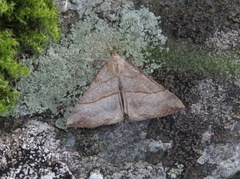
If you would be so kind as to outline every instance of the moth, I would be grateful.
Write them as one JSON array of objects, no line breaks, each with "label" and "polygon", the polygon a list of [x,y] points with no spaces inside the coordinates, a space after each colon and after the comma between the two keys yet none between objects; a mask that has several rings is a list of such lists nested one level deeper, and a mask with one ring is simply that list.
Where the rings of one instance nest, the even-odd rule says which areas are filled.
[{"label": "moth", "polygon": [[177,97],[155,81],[149,77],[136,67],[124,60],[121,56],[116,53],[114,53],[105,65],[100,70],[96,75],[88,89],[73,110],[67,120],[67,127],[82,128],[94,128],[103,125],[108,125],[117,123],[122,121],[126,115],[130,121],[139,121],[152,118],[161,117],[183,110],[185,107],[181,101]]}]

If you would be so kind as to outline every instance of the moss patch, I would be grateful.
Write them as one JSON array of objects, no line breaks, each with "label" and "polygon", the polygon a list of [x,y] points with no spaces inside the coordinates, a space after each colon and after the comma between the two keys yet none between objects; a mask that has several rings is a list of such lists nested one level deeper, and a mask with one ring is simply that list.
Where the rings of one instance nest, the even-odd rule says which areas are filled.
[{"label": "moss patch", "polygon": [[0,20],[1,18],[0,25],[1,29],[0,30],[5,29],[11,29],[17,40],[20,43],[22,50],[28,50],[26,51],[32,50],[35,52],[42,52],[50,39],[59,40],[60,36],[60,32],[58,26],[58,13],[57,8],[54,3],[50,0],[22,0],[10,1],[8,2],[4,0],[0,2],[1,11],[0,9]]},{"label": "moss patch", "polygon": [[11,1],[1,0],[0,3],[0,115],[8,115],[10,111],[15,104],[19,94],[15,87],[16,80],[22,76],[26,76],[29,72],[27,68],[18,63],[18,56],[23,52],[42,52],[50,39],[58,40],[60,38],[60,34],[58,26],[57,11],[56,7],[51,0],[21,0]]},{"label": "moss patch", "polygon": [[191,71],[192,75],[197,73],[203,77],[208,77],[223,78],[232,77],[237,78],[240,74],[240,60],[239,62],[240,55],[235,52],[222,53],[220,54],[208,49],[203,49],[190,44],[191,45],[186,45],[179,43],[173,43],[169,46],[169,50],[161,52],[157,51],[155,53],[156,58],[158,57],[162,67],[166,66],[169,68],[182,71]]}]

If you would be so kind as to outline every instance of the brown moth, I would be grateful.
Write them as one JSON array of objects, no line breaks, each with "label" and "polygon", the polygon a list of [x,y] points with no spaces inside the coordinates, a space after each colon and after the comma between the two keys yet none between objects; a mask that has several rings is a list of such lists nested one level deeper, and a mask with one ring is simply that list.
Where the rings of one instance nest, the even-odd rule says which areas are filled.
[{"label": "brown moth", "polygon": [[157,117],[161,117],[183,110],[185,107],[181,101],[172,93],[146,75],[136,67],[125,61],[122,57],[115,53],[106,64],[102,67],[93,80],[92,83],[70,115],[67,120],[67,127],[84,128],[94,128],[103,125],[107,125],[122,122],[126,114],[131,121],[139,121]]}]

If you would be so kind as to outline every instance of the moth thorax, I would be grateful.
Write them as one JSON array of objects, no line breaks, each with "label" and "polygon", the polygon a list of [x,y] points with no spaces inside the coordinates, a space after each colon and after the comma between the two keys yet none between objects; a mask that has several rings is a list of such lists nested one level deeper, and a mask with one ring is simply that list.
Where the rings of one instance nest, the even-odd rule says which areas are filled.
[{"label": "moth thorax", "polygon": [[109,70],[113,73],[118,75],[123,71],[124,67],[124,63],[122,61],[121,57],[118,55],[113,55],[112,58],[108,63]]}]

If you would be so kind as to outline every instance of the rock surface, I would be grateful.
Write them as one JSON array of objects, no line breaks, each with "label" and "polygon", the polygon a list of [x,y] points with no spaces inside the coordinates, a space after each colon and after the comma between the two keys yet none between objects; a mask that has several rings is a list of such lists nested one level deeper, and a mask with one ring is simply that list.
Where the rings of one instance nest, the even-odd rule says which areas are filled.
[{"label": "rock surface", "polygon": [[[0,169],[1,178],[100,178],[197,178],[204,178],[208,179],[217,178],[226,178],[237,173],[240,169],[240,154],[239,156],[240,144],[239,122],[240,116],[239,108],[240,98],[240,89],[239,80],[234,83],[215,81],[211,79],[200,80],[197,86],[192,86],[189,93],[184,100],[187,105],[187,110],[183,113],[165,118],[148,120],[141,122],[125,122],[110,126],[104,126],[99,128],[86,130],[82,129],[70,130],[66,132],[60,131],[50,124],[34,119],[28,121],[9,132],[1,132],[0,145],[1,160]],[[193,101],[188,104],[186,100],[192,97]]]},{"label": "rock surface", "polygon": [[[16,118],[12,121],[2,120],[0,130],[0,178],[6,179],[15,178],[39,178],[43,179],[62,178],[73,178],[80,179],[84,178],[97,179],[107,178],[112,179],[120,178],[141,179],[145,178],[168,179],[180,178],[185,179],[212,179],[239,176],[240,166],[240,83],[240,79],[228,78],[221,79],[217,78],[204,77],[191,71],[174,71],[163,67],[152,77],[179,97],[187,107],[185,112],[158,119],[153,119],[140,122],[130,122],[126,120],[116,125],[104,126],[94,129],[69,129],[65,131],[55,127],[50,117],[36,117],[20,119]],[[239,45],[239,33],[234,32],[228,36],[223,33],[217,33],[210,39],[212,43],[217,42],[216,47],[220,49],[231,48],[228,42],[228,37],[236,39],[237,49]],[[80,16],[84,7],[96,1],[69,1],[68,5],[62,4],[62,11],[75,9]],[[207,36],[200,34],[197,38],[201,41]],[[171,7],[171,0],[164,7]],[[220,40],[215,40],[220,36]]]},{"label": "rock surface", "polygon": [[42,178],[46,179],[51,178],[65,178],[72,175],[68,168],[66,164],[60,161],[56,160],[56,152],[60,144],[60,140],[57,140],[55,136],[56,132],[54,128],[45,123],[35,120],[30,120],[24,125],[16,129],[10,133],[2,133],[0,140],[0,151],[1,155],[0,160],[1,160],[0,169],[0,176],[7,179],[12,178]]}]

